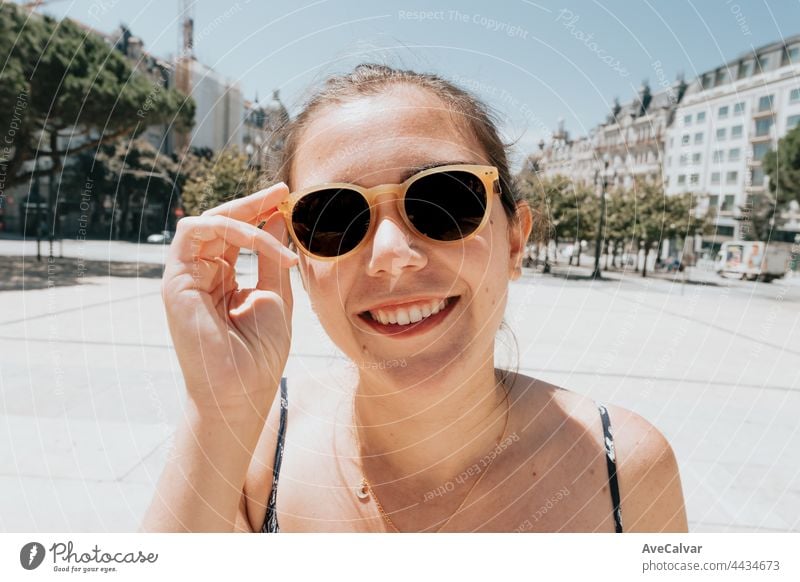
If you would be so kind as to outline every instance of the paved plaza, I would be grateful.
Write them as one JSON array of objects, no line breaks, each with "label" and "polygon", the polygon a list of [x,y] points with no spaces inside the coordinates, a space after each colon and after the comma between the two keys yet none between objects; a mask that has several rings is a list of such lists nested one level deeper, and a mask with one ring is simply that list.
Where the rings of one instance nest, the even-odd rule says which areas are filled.
[{"label": "paved plaza", "polygon": [[[766,284],[723,281],[711,285],[611,274],[605,282],[583,279],[588,270],[560,267],[554,277],[527,270],[521,280],[512,284],[506,319],[516,335],[522,372],[634,410],[656,425],[672,443],[680,465],[691,531],[800,531],[800,281],[796,278]],[[152,494],[183,406],[183,384],[163,314],[159,288],[163,247],[115,243],[65,243],[61,272],[49,275],[62,283],[48,286],[47,271],[35,266],[35,243],[0,240],[0,268],[8,285],[0,294],[0,459],[0,531],[135,531]],[[345,363],[315,318],[299,280],[295,280],[294,338],[286,376],[322,373]],[[498,347],[498,365],[513,365],[516,357],[503,340]],[[243,278],[254,277],[253,256],[241,257]],[[70,278],[80,264],[86,274]]]}]

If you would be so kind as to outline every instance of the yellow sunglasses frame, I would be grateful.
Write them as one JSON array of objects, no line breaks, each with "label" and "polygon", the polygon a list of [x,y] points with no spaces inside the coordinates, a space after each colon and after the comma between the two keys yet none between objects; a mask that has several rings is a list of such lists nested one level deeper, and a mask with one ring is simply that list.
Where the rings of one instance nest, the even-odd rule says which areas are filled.
[{"label": "yellow sunglasses frame", "polygon": [[[296,247],[306,255],[315,259],[329,261],[340,260],[359,250],[372,236],[377,224],[376,215],[376,198],[384,194],[395,194],[398,211],[407,227],[419,237],[436,244],[447,245],[466,242],[478,234],[488,221],[492,210],[492,202],[496,195],[501,194],[498,169],[493,166],[459,164],[438,166],[416,173],[400,184],[384,184],[366,188],[354,184],[334,182],[321,184],[294,192],[278,204],[277,210],[284,216],[288,231]],[[417,181],[433,174],[458,171],[470,173],[481,180],[487,193],[486,211],[481,222],[473,232],[462,238],[451,241],[441,241],[430,238],[417,230],[406,214],[403,202],[408,189]],[[309,251],[299,242],[293,227],[291,217],[295,204],[306,195],[326,189],[344,189],[353,190],[361,194],[367,202],[370,210],[370,220],[368,229],[363,238],[354,248],[344,254],[331,257],[318,255]]]}]

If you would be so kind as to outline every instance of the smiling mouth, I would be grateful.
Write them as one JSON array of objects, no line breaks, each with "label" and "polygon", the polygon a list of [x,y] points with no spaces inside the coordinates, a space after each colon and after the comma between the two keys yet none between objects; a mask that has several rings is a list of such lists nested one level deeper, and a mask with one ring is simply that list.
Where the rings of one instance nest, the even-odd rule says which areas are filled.
[{"label": "smiling mouth", "polygon": [[461,296],[450,296],[443,299],[438,299],[420,303],[416,303],[408,307],[400,306],[389,309],[387,308],[361,312],[358,316],[373,328],[384,333],[397,333],[415,330],[422,330],[434,325],[445,318],[452,310]]}]

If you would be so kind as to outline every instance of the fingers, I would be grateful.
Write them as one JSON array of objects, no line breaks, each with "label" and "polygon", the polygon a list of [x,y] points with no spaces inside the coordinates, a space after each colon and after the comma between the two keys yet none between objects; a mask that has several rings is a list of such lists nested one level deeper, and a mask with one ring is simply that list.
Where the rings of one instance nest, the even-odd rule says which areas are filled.
[{"label": "fingers", "polygon": [[227,202],[221,205],[203,212],[201,216],[224,216],[253,224],[258,222],[274,212],[278,204],[289,195],[289,189],[282,181],[268,188],[249,195],[245,197]]},{"label": "fingers", "polygon": [[[298,262],[297,256],[272,235],[248,223],[222,215],[213,215],[209,216],[188,217],[179,221],[173,249],[176,259],[186,264],[195,262],[202,259],[213,259],[232,247],[245,248],[256,251],[267,260],[279,264],[285,270]],[[223,247],[218,246],[220,242],[224,243]]]},{"label": "fingers", "polygon": [[[291,300],[290,273],[285,268],[281,268],[259,252],[258,261],[258,289],[270,289],[277,290],[284,300]],[[267,233],[282,245],[287,245],[289,236],[283,215],[276,213],[269,217],[264,227],[264,231]]]}]

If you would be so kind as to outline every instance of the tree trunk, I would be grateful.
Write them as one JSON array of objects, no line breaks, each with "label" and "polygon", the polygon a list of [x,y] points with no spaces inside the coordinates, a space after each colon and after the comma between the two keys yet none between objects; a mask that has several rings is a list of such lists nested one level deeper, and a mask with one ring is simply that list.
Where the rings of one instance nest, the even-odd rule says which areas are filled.
[{"label": "tree trunk", "polygon": [[549,245],[550,239],[547,239],[545,243],[545,256],[543,269],[543,273],[550,273],[551,269],[549,259]]},{"label": "tree trunk", "polygon": [[559,242],[559,238],[557,234],[556,235],[554,239],[555,243],[554,252],[554,258],[553,262],[556,266],[558,263],[559,250],[558,248]]},{"label": "tree trunk", "polygon": [[640,269],[639,260],[639,255],[641,251],[641,241],[637,239],[636,244],[635,264],[635,268],[634,270],[638,273]]},{"label": "tree trunk", "polygon": [[645,242],[644,255],[642,270],[642,278],[646,277],[647,273],[647,262],[650,250],[651,245],[649,242]]}]

